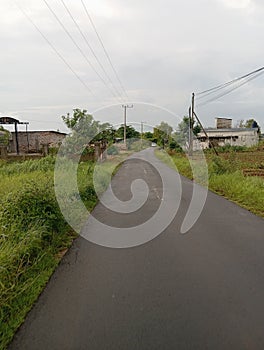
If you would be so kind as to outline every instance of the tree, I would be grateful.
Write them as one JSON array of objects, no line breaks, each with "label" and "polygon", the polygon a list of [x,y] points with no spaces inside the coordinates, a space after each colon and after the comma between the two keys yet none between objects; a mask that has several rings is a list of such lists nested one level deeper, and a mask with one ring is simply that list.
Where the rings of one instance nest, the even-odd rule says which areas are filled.
[{"label": "tree", "polygon": [[249,119],[244,122],[244,120],[240,120],[239,123],[239,127],[244,128],[256,128],[258,129],[258,133],[262,132],[260,131],[260,127],[258,123],[255,119],[251,118],[252,119]]},{"label": "tree", "polygon": [[143,138],[146,140],[152,141],[153,139],[153,133],[148,131],[148,132],[143,133]]},{"label": "tree", "polygon": [[115,137],[116,131],[110,124],[106,123],[105,123],[101,125],[100,124],[100,128],[102,128],[102,125],[104,129],[99,133],[98,133],[94,139],[96,141],[102,141],[102,140],[107,142],[110,144],[114,142],[115,141]]},{"label": "tree", "polygon": [[95,121],[92,115],[88,114],[86,110],[74,109],[72,117],[69,113],[65,116],[62,116],[62,118],[67,127],[71,130],[71,133],[67,140],[66,146],[68,151],[76,153],[83,150],[83,146],[95,141],[100,141],[104,140],[109,142],[114,136],[114,132],[110,124],[106,123],[100,124],[100,121]]},{"label": "tree", "polygon": [[256,120],[252,118],[250,119],[248,119],[245,123],[245,128],[258,128],[258,129],[260,128]]},{"label": "tree", "polygon": [[153,141],[155,142],[160,146],[164,147],[169,143],[173,129],[169,124],[163,121],[162,120],[161,124],[155,127],[153,133]]},{"label": "tree", "polygon": [[244,120],[242,119],[240,120],[238,120],[236,126],[239,128],[243,128],[244,126]]},{"label": "tree", "polygon": [[[181,144],[183,144],[187,142],[189,138],[190,120],[190,118],[186,116],[184,116],[182,121],[178,124],[178,130],[175,135],[176,141],[177,141]],[[201,131],[201,128],[199,124],[197,122],[193,121],[193,133],[196,137]]]},{"label": "tree", "polygon": [[[140,134],[134,127],[126,125],[126,138],[129,139],[136,139],[140,138]],[[124,135],[124,125],[123,125],[117,129],[115,133],[116,137],[121,138],[123,139]]]}]

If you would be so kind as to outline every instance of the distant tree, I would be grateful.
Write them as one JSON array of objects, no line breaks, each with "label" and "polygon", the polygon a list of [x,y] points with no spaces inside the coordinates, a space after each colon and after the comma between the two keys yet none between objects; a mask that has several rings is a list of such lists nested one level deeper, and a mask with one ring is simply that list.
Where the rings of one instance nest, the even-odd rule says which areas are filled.
[{"label": "distant tree", "polygon": [[158,125],[154,128],[153,135],[153,141],[157,143],[160,146],[165,147],[169,143],[173,129],[169,124],[163,121],[162,121],[160,125]]},{"label": "distant tree", "polygon": [[110,127],[110,123],[106,123],[100,124],[100,122],[99,121],[95,121],[92,115],[87,113],[87,110],[74,109],[73,111],[73,115],[72,116],[68,113],[66,116],[62,116],[62,118],[67,127],[71,130],[77,132],[81,135],[85,135],[86,137],[90,136],[93,137]]},{"label": "distant tree", "polygon": [[260,133],[261,132],[260,127],[258,123],[255,119],[252,118],[245,121],[245,123],[242,119],[241,122],[240,120],[239,127],[244,128],[256,128],[258,129],[258,133]]},{"label": "distant tree", "polygon": [[239,128],[243,128],[244,126],[244,120],[242,119],[240,120],[238,120],[237,123],[237,127]]},{"label": "distant tree", "polygon": [[248,128],[259,128],[259,126],[256,120],[252,118],[250,119],[248,119],[245,123],[245,127]]},{"label": "distant tree", "polygon": [[149,132],[146,132],[143,134],[143,138],[147,140],[152,141],[153,139],[153,133],[148,131]]},{"label": "distant tree", "polygon": [[[178,125],[178,130],[175,135],[177,141],[181,144],[183,144],[187,142],[189,138],[190,119],[186,116],[184,116],[182,120]],[[193,124],[193,134],[197,136],[201,131],[201,128],[199,124],[194,121]]]},{"label": "distant tree", "polygon": [[104,125],[103,123],[100,127],[102,128],[102,125],[103,125],[104,129],[104,130],[97,134],[97,135],[94,139],[97,141],[103,140],[108,142],[109,143],[113,143],[115,140],[116,130],[111,126],[107,124],[109,123],[105,123]]},{"label": "distant tree", "polygon": [[101,124],[99,121],[95,121],[92,115],[88,114],[86,110],[74,109],[72,116],[68,113],[66,116],[62,116],[62,118],[67,127],[71,130],[71,134],[67,139],[67,148],[72,152],[77,152],[82,150],[83,146],[95,141],[99,141],[103,140],[108,141],[114,138],[114,132],[109,123],[105,123]]},{"label": "distant tree", "polygon": [[181,152],[183,151],[181,146],[173,139],[170,139],[172,140],[168,143],[170,144],[168,145],[170,150],[176,150],[177,152]]},{"label": "distant tree", "polygon": [[[134,127],[127,125],[126,128],[126,138],[129,139],[136,139],[140,138],[140,134]],[[123,125],[117,129],[115,133],[116,137],[124,139],[124,125]]]}]

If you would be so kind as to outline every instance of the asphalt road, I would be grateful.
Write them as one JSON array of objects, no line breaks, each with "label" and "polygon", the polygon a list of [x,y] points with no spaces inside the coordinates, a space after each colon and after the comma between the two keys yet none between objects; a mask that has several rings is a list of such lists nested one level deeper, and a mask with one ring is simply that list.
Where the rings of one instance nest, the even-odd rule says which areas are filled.
[{"label": "asphalt road", "polygon": [[[10,349],[29,350],[62,350],[91,350],[200,349],[264,349],[264,221],[225,199],[209,192],[203,212],[191,230],[185,235],[180,234],[180,228],[192,195],[192,182],[182,177],[182,195],[179,209],[175,218],[162,234],[149,242],[136,247],[124,249],[113,249],[96,245],[81,237],[77,239],[70,250],[66,255],[10,346]],[[148,181],[150,192],[146,204],[134,213],[113,213],[100,203],[95,209],[94,216],[105,223],[118,228],[126,228],[141,224],[157,211],[162,201],[162,180],[152,167],[143,161],[131,159],[124,164],[113,179],[112,186],[114,193],[122,200],[129,200],[131,196],[130,186],[133,179],[142,178]],[[175,176],[174,171],[163,165],[159,164],[171,179]],[[146,151],[145,156],[152,158],[151,151]],[[175,206],[174,199],[172,195],[168,200]],[[88,222],[85,230],[91,229]]]}]

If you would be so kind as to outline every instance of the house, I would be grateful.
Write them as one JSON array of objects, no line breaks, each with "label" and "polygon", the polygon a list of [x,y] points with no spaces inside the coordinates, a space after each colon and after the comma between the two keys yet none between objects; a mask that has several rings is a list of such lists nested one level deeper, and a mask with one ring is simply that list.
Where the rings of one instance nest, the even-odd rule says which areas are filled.
[{"label": "house", "polygon": [[250,147],[258,144],[259,140],[259,128],[226,128],[222,129],[205,129],[207,137],[204,132],[200,132],[197,137],[200,142],[202,148],[205,149],[210,147],[209,142],[215,146],[218,147],[229,145],[232,146],[243,146]]},{"label": "house", "polygon": [[258,144],[259,140],[259,127],[245,128],[232,128],[232,118],[226,118],[216,117],[215,122],[216,128],[210,128],[206,129],[198,134],[197,137],[200,143],[200,146],[204,149],[208,148],[212,145],[216,147],[222,147],[227,145],[234,146],[241,146],[250,147]]},{"label": "house", "polygon": [[[46,148],[54,147],[56,148],[60,146],[67,134],[57,131],[19,131],[17,134],[17,139],[20,153],[38,153],[42,152]],[[11,132],[10,137],[8,151],[12,153],[18,152],[17,151],[16,136],[15,132]]]}]

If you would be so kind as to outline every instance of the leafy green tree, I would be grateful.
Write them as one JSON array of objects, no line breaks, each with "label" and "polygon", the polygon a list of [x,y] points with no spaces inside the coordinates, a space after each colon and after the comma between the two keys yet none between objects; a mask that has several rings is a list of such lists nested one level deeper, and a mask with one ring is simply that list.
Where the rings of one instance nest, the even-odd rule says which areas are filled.
[{"label": "leafy green tree", "polygon": [[[140,138],[140,134],[134,127],[126,125],[126,138],[129,139],[136,139]],[[117,138],[124,138],[124,125],[123,125],[117,129],[115,134]]]},{"label": "leafy green tree", "polygon": [[259,133],[260,133],[260,127],[258,123],[255,119],[251,118],[252,119],[248,119],[245,123],[245,127],[248,128],[257,128]]},{"label": "leafy green tree", "polygon": [[239,123],[239,127],[242,128],[257,128],[258,130],[259,135],[261,132],[260,127],[258,123],[255,119],[251,118],[252,119],[249,119],[244,122],[244,120],[240,120]]},{"label": "leafy green tree", "polygon": [[148,132],[143,133],[143,138],[146,140],[152,141],[153,139],[153,133],[148,131]]},{"label": "leafy green tree", "polygon": [[83,150],[84,146],[96,141],[103,141],[109,142],[114,139],[115,132],[109,123],[102,123],[101,125],[99,121],[95,121],[92,115],[88,114],[86,110],[74,109],[72,116],[68,113],[66,116],[62,116],[62,118],[67,127],[71,130],[71,133],[67,139],[67,150],[75,153]]},{"label": "leafy green tree", "polygon": [[173,139],[171,139],[171,141],[169,143],[169,148],[170,150],[174,150],[178,152],[183,152],[183,150],[181,146]]},{"label": "leafy green tree", "polygon": [[[178,124],[178,130],[175,135],[176,140],[180,143],[183,144],[189,139],[189,135],[190,121],[189,117],[185,116],[184,116],[182,121]],[[199,124],[194,121],[193,122],[193,134],[197,136],[201,131],[201,128]]]},{"label": "leafy green tree", "polygon": [[161,124],[155,127],[153,133],[153,142],[155,142],[160,146],[165,147],[169,142],[170,141],[173,129],[169,124],[163,121],[162,120]]}]

